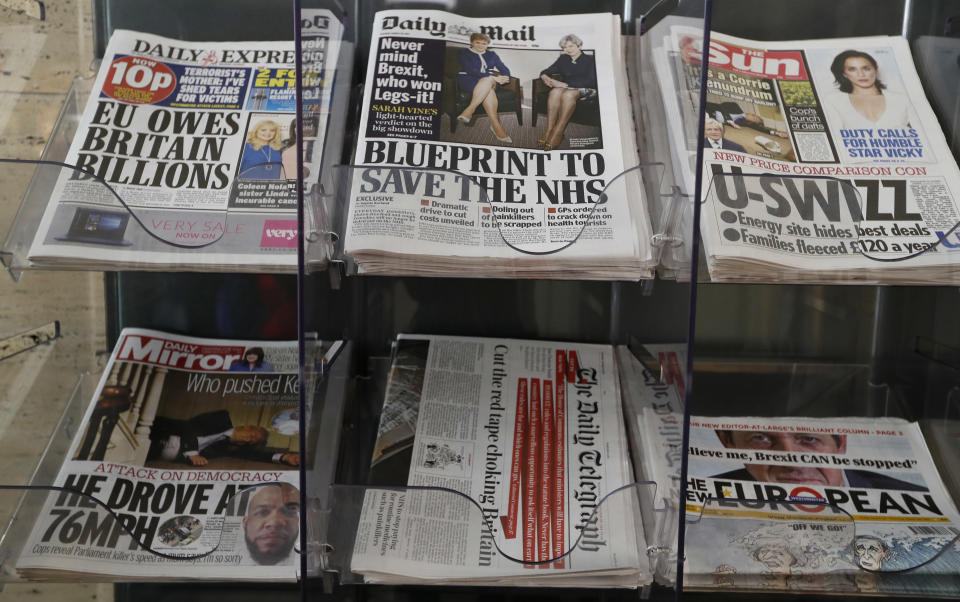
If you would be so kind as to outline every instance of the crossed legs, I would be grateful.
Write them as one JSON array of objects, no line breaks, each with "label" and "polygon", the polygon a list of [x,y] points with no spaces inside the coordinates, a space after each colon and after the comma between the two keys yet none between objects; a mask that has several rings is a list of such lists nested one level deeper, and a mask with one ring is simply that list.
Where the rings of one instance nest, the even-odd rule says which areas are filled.
[{"label": "crossed legs", "polygon": [[544,136],[540,139],[547,150],[551,150],[561,144],[565,128],[571,117],[576,107],[576,103],[580,95],[578,89],[562,88],[557,87],[550,90],[547,102],[547,126]]},{"label": "crossed legs", "polygon": [[482,105],[484,110],[491,120],[491,126],[496,136],[504,139],[508,135],[499,120],[498,113],[498,101],[495,90],[496,83],[492,77],[484,77],[478,81],[473,90],[470,104],[464,109],[460,115],[464,120],[469,121],[472,117],[477,107]]}]

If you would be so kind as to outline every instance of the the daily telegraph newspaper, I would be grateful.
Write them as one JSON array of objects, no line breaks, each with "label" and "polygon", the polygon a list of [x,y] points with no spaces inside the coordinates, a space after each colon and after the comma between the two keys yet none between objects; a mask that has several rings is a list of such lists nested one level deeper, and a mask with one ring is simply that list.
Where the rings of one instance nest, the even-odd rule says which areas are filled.
[{"label": "the daily telegraph newspaper", "polygon": [[296,268],[297,136],[303,139],[304,182],[316,181],[319,173],[336,48],[342,27],[329,11],[316,10],[303,13],[304,131],[296,132],[295,51],[293,42],[188,42],[120,29],[113,33],[65,163],[77,168],[60,170],[27,258],[39,266],[94,266],[187,269],[201,265],[231,271],[291,271]]},{"label": "the daily telegraph newspaper", "polygon": [[430,274],[564,276],[583,278],[643,278],[652,275],[651,230],[638,173],[617,178],[638,163],[621,50],[620,24],[614,14],[593,14],[473,20],[446,12],[390,10],[375,15],[355,165],[352,182],[344,251],[355,259],[361,273]]},{"label": "the daily telegraph newspaper", "polygon": [[365,495],[350,569],[371,582],[410,583],[438,582],[529,585],[636,586],[651,582],[637,500],[632,488],[620,489],[632,482],[615,360],[610,346],[520,340],[400,335],[384,406],[389,409],[398,393],[402,407],[410,408],[410,397],[416,397],[418,411],[404,420],[397,420],[398,412],[387,411],[382,435],[415,420],[415,433],[406,484],[421,489],[369,489]]},{"label": "the daily telegraph newspaper", "polygon": [[[956,548],[958,512],[935,467],[917,423],[891,418],[759,418],[691,417],[686,508],[687,513],[685,587],[905,593],[911,591],[944,592],[956,587],[960,553]],[[939,561],[926,564],[945,549]]]},{"label": "the daily telegraph newspaper", "polygon": [[[124,329],[53,485],[84,495],[59,490],[46,495],[36,522],[16,566],[22,576],[32,578],[68,573],[77,578],[89,576],[226,579],[295,579],[298,562],[294,547],[299,535],[298,443],[299,409],[296,341],[284,342],[201,339],[142,329]],[[326,345],[325,358],[333,358],[340,344]]]},{"label": "the daily telegraph newspaper", "polygon": [[[704,150],[701,232],[712,279],[805,280],[847,280],[906,283],[955,281],[960,274],[960,241],[953,230],[960,220],[956,199],[960,191],[960,173],[925,95],[905,40],[897,36],[758,42],[715,33],[711,35],[706,105],[699,108],[702,32],[695,27],[672,26],[653,56],[663,89],[676,164],[683,180],[692,184],[697,143],[702,142]],[[697,121],[701,109],[706,113],[705,138],[697,141]]]}]

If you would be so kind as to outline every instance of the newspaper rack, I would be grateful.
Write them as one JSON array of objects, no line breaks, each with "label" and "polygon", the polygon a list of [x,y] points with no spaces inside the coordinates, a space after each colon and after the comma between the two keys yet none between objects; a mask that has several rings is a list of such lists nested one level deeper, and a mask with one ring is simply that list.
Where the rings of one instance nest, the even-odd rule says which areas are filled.
[{"label": "newspaper rack", "polygon": [[[340,474],[339,464],[350,464],[351,458],[343,457],[359,448],[345,445],[344,450],[350,450],[345,455],[339,444],[342,438],[358,436],[356,431],[370,428],[369,416],[364,420],[343,420],[354,410],[358,398],[377,404],[378,396],[368,391],[366,395],[357,395],[356,389],[376,388],[375,384],[365,382],[366,363],[376,363],[375,351],[384,338],[390,338],[399,329],[388,320],[403,324],[399,328],[404,328],[418,322],[403,314],[410,309],[396,301],[402,293],[406,293],[421,285],[408,281],[402,282],[396,287],[402,290],[393,297],[386,294],[376,297],[386,289],[385,283],[370,281],[375,279],[354,278],[352,283],[331,282],[347,289],[342,298],[327,296],[326,285],[321,277],[307,283],[308,287],[322,289],[319,293],[302,306],[301,312],[315,312],[312,316],[333,323],[323,325],[329,330],[336,330],[339,335],[346,333],[356,340],[358,349],[347,349],[324,379],[319,379],[321,391],[309,391],[306,408],[312,409],[312,415],[304,412],[305,420],[320,420],[322,425],[311,433],[315,439],[305,453],[312,454],[312,463],[306,468],[307,498],[309,504],[306,508],[307,556],[304,565],[307,569],[306,576],[321,578],[331,584],[335,577],[342,583],[358,583],[358,575],[352,571],[350,548],[355,534],[350,532],[352,522],[342,520],[337,510],[346,509],[346,515],[357,516],[359,504],[371,486],[355,484],[361,481],[348,473],[341,485],[336,476]],[[648,170],[658,175],[643,179],[648,186],[653,182],[657,182],[653,195],[648,188],[648,198],[651,202],[650,210],[655,229],[653,248],[662,250],[658,269],[663,278],[689,279],[692,236],[700,235],[692,231],[693,215],[699,204],[696,199],[694,183],[679,176],[676,166],[679,162],[673,155],[668,144],[663,139],[660,143],[644,142],[641,146],[642,151],[647,152],[648,156],[640,156],[645,165],[637,168],[641,172]],[[10,231],[0,253],[0,258],[15,279],[25,270],[34,268],[26,258],[29,241],[39,222],[39,214],[46,199],[42,193],[66,170],[71,169],[55,163],[63,157],[72,137],[69,120],[75,120],[87,94],[78,83],[67,102],[44,159],[53,163],[40,165],[28,199],[39,199],[38,203],[25,203],[21,210],[21,215]],[[342,176],[333,175],[339,170],[350,170],[350,166],[325,170],[321,186],[307,193],[308,201],[302,235],[307,247],[307,257],[303,268],[306,272],[324,269],[325,258],[331,255],[344,274],[355,274],[355,265],[351,264],[350,259],[342,255],[342,226],[330,227],[330,223],[336,223],[336,211],[344,197],[338,190]],[[55,494],[46,490],[41,474],[55,467],[60,461],[55,452],[58,440],[56,435],[50,442],[50,450],[44,455],[37,475],[32,479],[22,478],[13,487],[25,489],[25,493],[8,491],[1,494],[7,500],[9,495],[23,496],[23,502],[19,504],[18,519],[5,534],[0,546],[0,566],[2,570],[1,580],[13,580],[19,578],[12,570],[12,560],[19,553],[18,542],[22,543],[27,535],[17,534],[29,523],[30,514],[48,497]],[[630,84],[634,93],[639,87],[644,95],[633,94],[634,103],[641,105],[643,111],[635,110],[634,115],[644,136],[656,136],[657,127],[665,124],[668,118],[664,110],[663,100],[648,101],[645,97],[652,93],[655,97],[656,78],[652,73],[649,62],[643,60],[643,42],[649,42],[656,25],[650,26],[641,19],[636,28],[638,35],[626,37],[630,47],[628,54],[638,57],[632,61],[628,61],[628,67],[631,71]],[[942,432],[944,442],[942,455],[939,463],[941,467],[950,466],[960,454],[955,444],[956,420],[959,415],[960,396],[947,386],[951,392],[943,404],[947,409],[944,418],[926,418],[923,426],[932,432]],[[589,335],[598,340],[611,340],[623,343],[625,338],[633,341],[652,332],[663,332],[657,330],[625,327],[622,323],[632,316],[625,312],[623,321],[618,307],[611,301],[607,311],[610,321],[609,330]],[[885,385],[870,386],[860,391],[868,392],[856,399],[863,404],[856,406],[855,411],[867,415],[899,414],[900,412],[888,409],[901,403],[890,394]],[[670,521],[665,521],[662,534],[649,535],[653,543],[650,558],[652,564],[669,565],[671,549],[676,555],[674,539],[676,532],[675,525],[671,526]],[[907,567],[900,566],[883,572],[896,573],[892,583],[900,583],[901,591],[908,594],[923,591],[920,574],[917,570],[921,566]],[[707,504],[709,511],[705,511],[698,521],[689,521],[687,535],[691,542],[699,530],[703,530],[706,525],[724,519],[715,510],[722,509],[723,505],[720,500],[712,500]],[[66,407],[68,412],[57,428],[67,431],[67,437],[60,436],[59,443],[63,448],[70,439],[70,412],[80,410],[89,398],[89,392],[80,392],[71,397]],[[465,317],[461,320],[425,322],[434,325],[438,330],[453,331],[461,327],[472,332],[483,332],[483,328],[495,322],[485,323]],[[441,309],[448,300],[441,298],[443,293],[450,290],[447,284],[438,280],[435,284],[434,303],[415,308],[417,312],[427,313]],[[639,295],[633,296],[638,289],[627,286],[620,288],[619,283],[611,283],[610,287],[614,292],[610,295],[617,298],[616,304],[621,303],[619,295],[623,294],[623,304],[628,305],[635,301],[644,301]],[[371,319],[366,323],[367,315],[359,316],[337,304],[347,305],[369,302],[368,313],[379,312],[386,315],[378,320]],[[799,191],[808,188],[826,190],[827,182],[820,180],[810,183],[812,179],[805,176],[790,176]],[[843,534],[842,539],[848,543],[856,541],[856,521],[839,520],[836,524],[840,525],[838,532]],[[746,344],[736,350],[744,353],[767,354],[788,353],[759,343],[754,345]],[[732,586],[739,587],[735,580],[730,583],[724,571],[719,571],[714,580],[703,588],[717,590]],[[931,567],[947,560],[936,552],[935,547],[928,547],[924,552],[925,563],[922,567]],[[960,242],[957,229],[943,229],[945,240],[940,240],[936,247],[941,249]],[[511,325],[517,331],[534,332],[536,336],[544,336],[539,329],[544,327],[536,319],[527,324]],[[926,251],[918,257],[894,256],[895,263],[902,263],[907,269],[931,253]],[[331,121],[331,131],[337,131],[341,137],[346,137],[346,118]],[[762,399],[744,405],[742,409],[746,412],[768,407],[764,403],[770,396],[765,394]],[[36,165],[18,164],[1,164],[0,169],[33,170]],[[545,289],[547,296],[569,294],[570,289],[558,287]],[[428,497],[453,496],[450,492],[439,490],[416,493]],[[347,93],[335,95],[343,104],[349,100],[350,86],[341,86],[341,90]],[[304,366],[305,376],[326,374],[321,370],[312,366]],[[865,569],[855,573],[865,584],[874,574]],[[947,372],[940,377],[942,381],[956,382],[956,372]],[[823,358],[834,358],[827,350],[818,349],[810,353]],[[500,313],[502,309],[495,304],[485,305],[485,310],[492,314]],[[462,499],[451,499],[448,505],[455,506],[473,503]],[[102,521],[98,513],[98,524],[111,524],[112,515],[104,514]],[[715,185],[712,181],[702,188],[710,194],[716,195]],[[130,223],[136,225],[136,208],[128,210]],[[846,545],[837,544],[834,550],[838,557],[846,551]],[[604,298],[599,296],[587,299],[590,303],[603,305]],[[938,547],[941,551],[956,543],[942,540]],[[481,291],[487,295],[483,300],[488,301],[495,299],[491,289]],[[862,191],[854,190],[855,195],[860,199],[856,204],[863,208]],[[816,281],[839,285],[837,279],[823,278]],[[638,303],[635,314],[642,314],[648,307]],[[931,372],[935,370],[943,357],[931,361]],[[823,503],[804,499],[805,505],[815,507]],[[311,338],[305,330],[302,334],[305,344],[309,346]],[[798,412],[798,407],[787,404],[785,412]],[[342,145],[342,140],[337,142],[330,142],[330,148],[339,149]],[[840,181],[837,190],[842,192],[850,184]],[[799,571],[792,583],[804,584]],[[703,381],[698,380],[698,390],[705,391],[710,387],[703,385]],[[700,355],[693,352],[694,341],[690,341],[691,352],[699,362]],[[793,280],[778,278],[777,282],[800,282],[799,278]],[[363,465],[368,459],[361,457],[352,461]],[[882,253],[872,255],[877,262],[885,257]],[[782,539],[789,541],[790,533],[779,533]],[[942,97],[955,100],[955,95],[948,92]],[[340,70],[348,75],[353,70],[350,66]],[[654,314],[654,320],[665,320],[666,316]],[[948,586],[954,593],[960,590],[955,584]],[[759,337],[774,338],[770,333],[760,333]],[[933,83],[935,76],[925,76],[925,81]],[[517,290],[524,294],[530,290],[517,286]],[[830,298],[817,300],[824,304],[830,304]],[[476,523],[481,530],[486,523],[481,520]],[[951,333],[944,333],[944,339],[949,343],[954,342],[947,338]],[[777,310],[786,314],[785,307],[778,305]],[[541,321],[555,318],[556,314],[550,314]],[[187,250],[182,251],[185,256],[197,251]],[[813,367],[818,371],[828,371],[829,368]],[[464,282],[464,287],[473,287],[474,283]],[[343,110],[336,114],[345,117],[347,111]],[[662,2],[658,8],[675,3]],[[328,133],[328,142],[337,137]],[[4,445],[5,450],[16,447],[15,445]],[[163,241],[156,241],[158,245],[169,246]],[[634,70],[639,70],[642,74],[634,77]],[[398,491],[394,489],[381,487],[380,490]],[[14,423],[8,433],[17,430]],[[916,413],[902,412],[916,418]],[[950,76],[942,77],[943,81],[950,81]],[[577,552],[572,551],[570,558],[574,559]],[[744,176],[744,178],[759,178],[762,176]],[[327,161],[324,166],[330,166],[334,161]],[[513,288],[504,287],[508,292],[514,292]],[[741,391],[744,385],[740,384],[735,387]],[[932,407],[941,408],[940,401]],[[943,72],[953,74],[943,66]],[[763,566],[757,565],[759,571],[764,571]],[[653,485],[634,485],[649,488]],[[505,269],[505,276],[509,276],[509,269]],[[811,524],[808,522],[797,522],[794,524]],[[107,580],[105,576],[99,576],[99,580]],[[333,152],[326,157],[337,157]],[[368,301],[368,292],[374,301]],[[849,562],[850,556],[841,556]],[[917,410],[921,414],[929,409]],[[951,568],[956,574],[956,565]],[[813,531],[813,529],[802,529],[802,531]],[[816,514],[826,513],[825,509]],[[97,502],[89,502],[95,507]],[[823,411],[836,411],[830,408]],[[53,579],[52,575],[43,578]],[[956,58],[950,53],[950,59]],[[365,364],[359,367],[355,363]],[[645,518],[651,516],[646,512]],[[781,524],[771,521],[773,525]],[[801,318],[798,323],[804,324]],[[57,147],[61,154],[57,155]],[[104,189],[105,195],[110,193]],[[793,365],[789,370],[797,368]],[[861,372],[866,369],[857,368]],[[693,584],[691,588],[699,588]],[[36,488],[27,490],[31,486]]]}]

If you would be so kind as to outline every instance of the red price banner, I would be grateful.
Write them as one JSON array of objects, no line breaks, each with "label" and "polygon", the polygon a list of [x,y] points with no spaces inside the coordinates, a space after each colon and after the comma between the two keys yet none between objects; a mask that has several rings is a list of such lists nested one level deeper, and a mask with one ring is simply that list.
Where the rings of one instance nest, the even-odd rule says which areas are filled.
[{"label": "red price banner", "polygon": [[172,70],[165,64],[149,58],[128,56],[117,59],[112,63],[106,80],[103,87],[103,92],[116,100],[134,104],[151,104],[161,101],[170,95],[176,87],[176,77]]}]

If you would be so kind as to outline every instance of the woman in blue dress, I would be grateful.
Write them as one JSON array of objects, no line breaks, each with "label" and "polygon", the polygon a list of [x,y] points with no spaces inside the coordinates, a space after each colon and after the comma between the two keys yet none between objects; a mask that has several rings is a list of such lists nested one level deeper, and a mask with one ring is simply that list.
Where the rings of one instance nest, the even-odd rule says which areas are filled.
[{"label": "woman in blue dress", "polygon": [[512,144],[512,138],[508,136],[498,118],[498,101],[495,90],[496,86],[508,83],[510,72],[495,52],[486,50],[491,38],[482,33],[475,33],[470,36],[470,49],[461,49],[458,56],[461,71],[457,75],[457,81],[461,90],[472,91],[471,103],[456,117],[462,122],[469,123],[476,109],[482,105],[491,121],[490,128],[499,141]]},{"label": "woman in blue dress", "polygon": [[[280,179],[282,175],[281,163],[282,159],[283,140],[280,125],[271,120],[261,120],[254,124],[248,132],[239,170],[239,177],[250,179]],[[257,170],[249,169],[261,164],[268,164]]]},{"label": "woman in blue dress", "polygon": [[[571,117],[579,100],[597,97],[597,83],[595,57],[582,52],[582,40],[575,35],[569,34],[562,37],[559,43],[562,53],[554,63],[541,72],[540,79],[551,89],[547,101],[547,127],[543,136],[538,141],[538,145],[547,150],[552,150],[561,144],[565,128]],[[562,76],[563,80],[553,77],[554,75]]]}]

